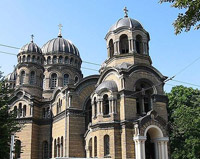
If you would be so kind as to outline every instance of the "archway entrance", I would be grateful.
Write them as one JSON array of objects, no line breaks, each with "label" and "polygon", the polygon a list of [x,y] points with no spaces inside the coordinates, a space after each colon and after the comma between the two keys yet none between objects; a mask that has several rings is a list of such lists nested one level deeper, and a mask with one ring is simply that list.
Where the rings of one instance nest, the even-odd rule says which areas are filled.
[{"label": "archway entrance", "polygon": [[88,128],[88,124],[92,121],[92,110],[91,99],[88,99],[86,103],[85,110],[85,130],[89,129]]},{"label": "archway entrance", "polygon": [[146,159],[156,159],[155,156],[155,145],[153,141],[152,141],[150,136],[148,132],[147,133],[147,139],[145,143],[145,151],[146,149],[145,153]]}]

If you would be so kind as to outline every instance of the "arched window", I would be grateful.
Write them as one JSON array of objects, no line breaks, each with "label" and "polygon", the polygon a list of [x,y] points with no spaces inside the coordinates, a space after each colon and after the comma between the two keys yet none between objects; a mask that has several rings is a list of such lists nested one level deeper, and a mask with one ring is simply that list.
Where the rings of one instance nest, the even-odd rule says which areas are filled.
[{"label": "arched window", "polygon": [[136,92],[140,92],[136,94],[136,100],[137,114],[139,115],[143,115],[145,114],[152,109],[152,105],[151,96],[153,93],[153,89],[149,83],[142,81],[141,81],[136,84]]},{"label": "arched window", "polygon": [[94,157],[97,157],[97,137],[95,135],[94,140]]},{"label": "arched window", "polygon": [[22,71],[20,75],[20,83],[21,85],[24,84],[25,80],[25,71]]},{"label": "arched window", "polygon": [[114,53],[114,46],[112,38],[109,42],[109,54],[110,58],[113,57]]},{"label": "arched window", "polygon": [[14,114],[16,118],[17,116],[17,106],[14,106]]},{"label": "arched window", "polygon": [[98,116],[97,115],[97,107],[96,96],[94,99],[94,117]]},{"label": "arched window", "polygon": [[31,71],[30,76],[30,84],[32,85],[36,83],[35,77],[36,79],[35,75],[35,71]]},{"label": "arched window", "polygon": [[110,154],[110,140],[108,135],[105,135],[104,138],[104,156],[109,156]]},{"label": "arched window", "polygon": [[129,53],[129,47],[128,40],[128,36],[124,34],[122,36],[121,34],[120,41],[120,53],[122,54]]},{"label": "arched window", "polygon": [[55,56],[53,56],[53,64],[56,64],[57,62],[57,57]]},{"label": "arched window", "polygon": [[30,55],[28,55],[27,58],[27,62],[30,62]]},{"label": "arched window", "polygon": [[25,62],[25,54],[22,59],[22,62]]},{"label": "arched window", "polygon": [[103,115],[108,115],[109,113],[109,103],[108,96],[106,93],[103,97]]},{"label": "arched window", "polygon": [[21,63],[21,55],[19,58],[19,63]]},{"label": "arched window", "polygon": [[72,57],[70,60],[70,64],[73,64],[74,59]]},{"label": "arched window", "polygon": [[88,128],[88,124],[92,122],[92,107],[91,100],[89,97],[88,99],[85,106],[85,127],[86,131]]},{"label": "arched window", "polygon": [[42,159],[48,159],[48,143],[49,142],[45,141],[43,143],[43,151],[42,149],[43,154]]},{"label": "arched window", "polygon": [[47,64],[51,64],[51,57],[49,55],[47,59]]},{"label": "arched window", "polygon": [[56,139],[54,139],[54,157],[57,157],[57,146]]},{"label": "arched window", "polygon": [[19,107],[18,112],[19,110],[18,115],[19,113],[18,117],[22,117],[22,103],[19,103]]},{"label": "arched window", "polygon": [[92,158],[92,138],[90,138],[89,143],[89,157]]},{"label": "arched window", "polygon": [[23,117],[27,116],[26,115],[26,105],[24,105],[23,108]]},{"label": "arched window", "polygon": [[37,62],[40,63],[40,59],[38,55],[37,60]]},{"label": "arched window", "polygon": [[63,57],[61,56],[60,55],[58,61],[61,65],[63,62]]},{"label": "arched window", "polygon": [[69,75],[68,74],[64,74],[63,83],[64,86],[68,84],[69,82]]},{"label": "arched window", "polygon": [[61,157],[63,157],[63,135],[61,138],[60,150],[61,148]]},{"label": "arched window", "polygon": [[74,63],[75,63],[75,66],[77,66],[77,58]]},{"label": "arched window", "polygon": [[79,80],[78,76],[75,76],[75,82],[76,84]]},{"label": "arched window", "polygon": [[21,157],[21,141],[20,140],[16,140],[15,145],[15,157],[13,158],[20,159]]},{"label": "arched window", "polygon": [[66,55],[65,60],[65,64],[68,64],[69,63],[69,59]]},{"label": "arched window", "polygon": [[32,62],[36,62],[36,59],[34,55],[32,57]]},{"label": "arched window", "polygon": [[142,54],[143,49],[142,42],[142,36],[141,35],[137,35],[136,38],[136,52],[140,54]]},{"label": "arched window", "polygon": [[58,138],[57,141],[57,155],[58,153],[57,157],[60,157],[60,138]]},{"label": "arched window", "polygon": [[51,89],[53,89],[57,87],[57,74],[55,73],[54,72],[51,76]]}]

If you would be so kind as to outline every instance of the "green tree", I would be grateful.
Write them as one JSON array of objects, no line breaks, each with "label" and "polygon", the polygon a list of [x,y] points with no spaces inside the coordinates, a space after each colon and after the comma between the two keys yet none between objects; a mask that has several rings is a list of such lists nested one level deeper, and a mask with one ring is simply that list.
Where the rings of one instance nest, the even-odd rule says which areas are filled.
[{"label": "green tree", "polygon": [[10,146],[11,134],[12,134],[20,130],[20,126],[15,119],[16,119],[16,114],[12,111],[9,110],[8,101],[9,103],[9,96],[10,90],[6,88],[4,82],[5,82],[2,78],[2,73],[0,70],[0,158],[3,159],[7,159],[9,158]]},{"label": "green tree", "polygon": [[169,108],[168,106],[170,129],[170,138],[171,154],[173,159],[199,159],[200,157],[200,90],[191,88],[189,88],[182,86],[177,86],[172,88],[171,92],[167,94],[167,95],[169,99]]},{"label": "green tree", "polygon": [[200,19],[200,0],[160,0],[160,3],[169,2],[173,4],[171,6],[175,8],[181,9],[182,11],[183,12],[179,13],[177,18],[173,24],[175,29],[175,34],[178,34],[182,32],[183,30],[187,32],[190,31],[191,27],[194,27],[194,29],[199,29],[200,27],[200,23],[199,25]]}]

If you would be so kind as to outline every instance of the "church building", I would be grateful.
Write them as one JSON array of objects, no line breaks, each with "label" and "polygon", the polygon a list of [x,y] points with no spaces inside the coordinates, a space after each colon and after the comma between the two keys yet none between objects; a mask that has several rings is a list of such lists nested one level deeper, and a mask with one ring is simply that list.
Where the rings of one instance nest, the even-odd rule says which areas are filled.
[{"label": "church building", "polygon": [[13,73],[9,74],[6,78],[8,87],[15,90],[10,98],[10,108],[15,112],[17,116],[16,120],[23,125],[22,130],[14,135],[15,146],[19,147],[10,155],[14,158],[21,159],[39,159],[98,158],[127,159],[169,159],[169,140],[167,126],[168,119],[167,106],[168,100],[164,93],[163,87],[167,77],[161,74],[157,69],[152,66],[152,62],[149,52],[149,46],[150,36],[139,21],[129,18],[126,7],[124,17],[120,19],[110,28],[105,37],[107,50],[107,57],[101,66],[99,71],[99,75],[94,75],[83,77],[81,69],[82,59],[77,47],[71,41],[64,38],[60,30],[58,36],[50,40],[40,48],[33,40],[21,48],[17,56],[18,63]]}]

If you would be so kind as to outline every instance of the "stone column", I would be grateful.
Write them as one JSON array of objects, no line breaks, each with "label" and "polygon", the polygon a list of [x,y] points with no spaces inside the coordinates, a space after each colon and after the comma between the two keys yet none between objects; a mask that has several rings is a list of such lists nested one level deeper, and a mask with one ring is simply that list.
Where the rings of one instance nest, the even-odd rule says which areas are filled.
[{"label": "stone column", "polygon": [[136,136],[134,137],[135,145],[135,153],[136,159],[145,159],[145,145],[146,137],[144,136]]},{"label": "stone column", "polygon": [[161,137],[163,138],[158,138],[154,140],[155,145],[156,159],[168,159],[168,150],[167,143],[169,140],[169,138],[167,137]]},{"label": "stone column", "polygon": [[134,38],[133,42],[133,46],[134,46],[133,50],[137,53],[136,46],[136,40]]},{"label": "stone column", "polygon": [[113,103],[112,101],[114,100],[110,99],[109,100],[109,114],[112,114],[113,110],[112,112],[113,108],[112,102]]},{"label": "stone column", "polygon": [[114,55],[117,55],[117,42],[114,42]]},{"label": "stone column", "polygon": [[95,116],[95,107],[94,102],[91,103],[92,107],[92,120]]}]

